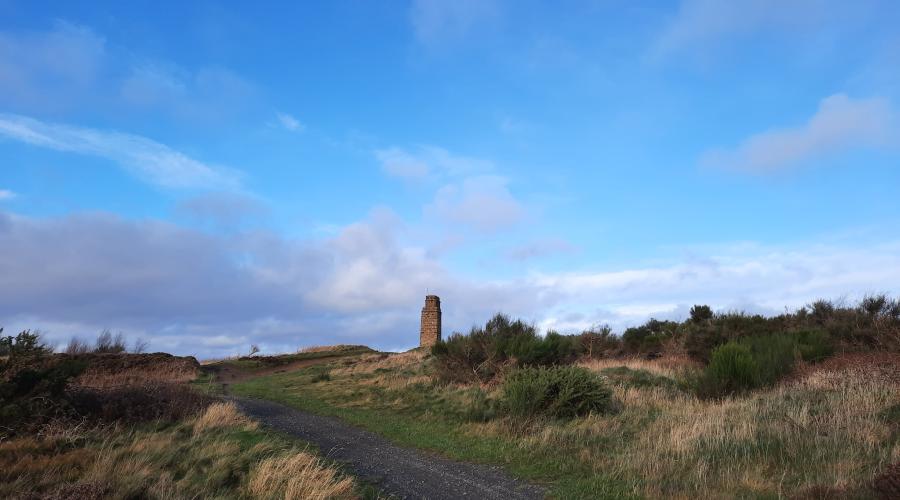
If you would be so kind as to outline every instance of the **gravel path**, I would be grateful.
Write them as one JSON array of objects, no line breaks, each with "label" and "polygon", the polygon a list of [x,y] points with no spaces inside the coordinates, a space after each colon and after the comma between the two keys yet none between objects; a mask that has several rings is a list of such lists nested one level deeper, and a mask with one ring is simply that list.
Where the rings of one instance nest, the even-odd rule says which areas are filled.
[{"label": "gravel path", "polygon": [[326,457],[343,464],[356,476],[365,481],[376,485],[385,493],[398,498],[449,499],[469,498],[476,499],[539,499],[545,496],[542,488],[512,478],[499,467],[456,462],[419,450],[400,447],[375,434],[352,426],[336,418],[315,415],[268,401],[245,398],[233,398],[242,411],[263,424],[316,445]]}]

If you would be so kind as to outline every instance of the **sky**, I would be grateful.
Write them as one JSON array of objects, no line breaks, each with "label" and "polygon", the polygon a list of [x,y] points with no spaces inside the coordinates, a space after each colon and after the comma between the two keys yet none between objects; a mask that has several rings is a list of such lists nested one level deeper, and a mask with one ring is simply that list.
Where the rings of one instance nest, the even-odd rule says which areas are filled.
[{"label": "sky", "polygon": [[59,346],[76,336],[90,341],[104,328],[149,342],[149,349],[208,357],[245,353],[255,343],[266,353],[293,351],[302,346],[349,343],[396,351],[417,345],[419,313],[427,292],[442,298],[444,335],[469,329],[499,311],[566,334],[607,323],[617,332],[651,318],[683,319],[693,304],[710,304],[715,310],[775,314],[824,298],[851,301],[870,293],[900,294],[900,3],[889,0],[578,1],[486,0],[336,1],[257,4],[246,2],[53,2],[0,0],[0,324],[7,334],[31,327]]}]

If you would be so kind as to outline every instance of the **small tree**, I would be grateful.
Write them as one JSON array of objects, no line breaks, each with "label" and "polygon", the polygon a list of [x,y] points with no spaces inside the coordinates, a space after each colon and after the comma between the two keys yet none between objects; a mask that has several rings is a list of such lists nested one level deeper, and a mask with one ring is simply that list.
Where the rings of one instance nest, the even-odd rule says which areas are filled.
[{"label": "small tree", "polygon": [[150,344],[146,341],[139,338],[134,342],[134,346],[131,352],[137,354],[144,353]]},{"label": "small tree", "polygon": [[260,352],[260,350],[258,346],[254,344],[253,343],[250,347],[249,356],[252,356],[259,352]]},{"label": "small tree", "polygon": [[65,349],[65,353],[70,355],[83,354],[90,352],[90,347],[87,343],[76,337],[73,337],[69,342]]},{"label": "small tree", "polygon": [[116,334],[115,336],[108,330],[103,330],[97,339],[94,351],[96,353],[122,353],[126,351],[126,345],[124,336],[121,332]]}]

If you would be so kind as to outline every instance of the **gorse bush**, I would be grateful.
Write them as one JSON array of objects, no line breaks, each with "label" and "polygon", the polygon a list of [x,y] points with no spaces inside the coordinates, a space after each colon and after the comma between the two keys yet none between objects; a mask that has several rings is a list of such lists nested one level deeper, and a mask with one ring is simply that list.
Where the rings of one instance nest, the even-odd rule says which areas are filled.
[{"label": "gorse bush", "polygon": [[473,327],[468,335],[454,334],[444,341],[439,342],[431,349],[435,357],[438,375],[445,381],[487,381],[492,379],[507,367],[514,365],[525,366],[545,366],[572,361],[582,350],[581,340],[579,336],[561,335],[552,331],[543,337],[538,336],[536,328],[519,320],[513,321],[507,316],[498,313],[482,327]]},{"label": "gorse bush", "polygon": [[716,348],[713,352],[710,361],[698,382],[698,393],[702,396],[712,397],[739,392],[757,387],[759,368],[749,347],[733,341]]},{"label": "gorse bush", "polygon": [[[40,356],[52,352],[52,348],[42,342],[40,333],[29,330],[24,330],[15,337],[9,336],[4,337],[0,335],[0,355],[9,358],[8,364],[14,363],[18,360],[35,356]],[[4,331],[0,328],[0,334]]]},{"label": "gorse bush", "polygon": [[[825,300],[817,300],[793,312],[770,317],[737,311],[716,313],[707,305],[696,305],[691,308],[689,318],[681,322],[649,320],[644,324],[626,329],[622,336],[622,346],[626,354],[653,354],[671,351],[688,354],[692,359],[707,363],[714,349],[729,342],[747,338],[778,334],[813,334],[828,339],[828,346],[813,357],[827,357],[836,349],[844,351],[900,351],[900,300],[881,295],[865,296],[855,307]],[[812,342],[819,346],[823,342]]]},{"label": "gorse bush", "polygon": [[620,338],[614,334],[609,326],[605,325],[597,327],[593,327],[585,331],[580,335],[581,351],[584,355],[591,358],[608,356],[616,354],[621,350],[622,342]]},{"label": "gorse bush", "polygon": [[824,331],[806,331],[800,332],[748,337],[716,347],[712,352],[709,363],[697,382],[697,393],[705,397],[716,397],[771,385],[790,373],[798,360],[813,362],[823,359],[832,353],[831,340]]},{"label": "gorse bush", "polygon": [[675,336],[678,332],[679,324],[671,321],[659,321],[655,319],[651,319],[643,325],[626,329],[622,336],[622,340],[626,348],[630,351],[636,353],[644,353],[657,352],[662,350],[663,342]]},{"label": "gorse bush", "polygon": [[800,355],[803,360],[809,362],[817,362],[825,359],[831,356],[834,352],[834,345],[833,341],[828,333],[822,330],[804,330],[793,334],[795,337]]},{"label": "gorse bush", "polygon": [[504,408],[510,415],[527,418],[541,417],[558,418],[570,418],[591,413],[605,412],[611,407],[612,393],[601,377],[584,368],[573,366],[555,366],[553,367],[542,367],[524,368],[513,371],[505,378],[502,390]]}]

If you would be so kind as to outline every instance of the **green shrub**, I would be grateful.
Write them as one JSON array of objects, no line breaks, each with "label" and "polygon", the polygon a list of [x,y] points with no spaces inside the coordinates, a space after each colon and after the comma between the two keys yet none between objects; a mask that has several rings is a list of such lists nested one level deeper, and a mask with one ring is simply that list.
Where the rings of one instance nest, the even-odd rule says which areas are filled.
[{"label": "green shrub", "polygon": [[536,417],[569,418],[594,412],[604,412],[609,409],[612,401],[612,393],[601,377],[581,367],[569,366],[556,366],[554,367],[536,367],[519,369],[509,374],[503,384],[503,404],[509,414],[517,417],[532,418]]},{"label": "green shrub", "polygon": [[[760,315],[749,315],[742,313],[725,313],[714,315],[704,320],[697,321],[689,320],[680,325],[680,329],[683,334],[684,348],[691,357],[699,361],[708,362],[714,349],[731,341],[735,341],[747,337],[762,336],[785,331],[785,323],[782,318],[767,318]],[[706,311],[698,312],[698,317],[705,317]]]},{"label": "green shrub", "polygon": [[622,336],[622,340],[626,348],[630,351],[636,353],[656,353],[662,350],[662,342],[676,335],[680,324],[670,321],[660,321],[655,319],[651,319],[643,325],[626,329]]},{"label": "green shrub", "polygon": [[834,353],[834,347],[833,342],[830,336],[826,331],[820,330],[804,330],[795,334],[800,354],[803,360],[809,362],[815,362],[820,361],[829,357]]},{"label": "green shrub", "polygon": [[[40,333],[29,330],[24,330],[15,337],[9,336],[4,337],[0,336],[0,356],[8,356],[11,363],[24,358],[38,357],[52,352],[51,348],[42,342]],[[4,331],[0,328],[0,335]]]},{"label": "green shrub", "polygon": [[0,440],[5,435],[14,435],[20,431],[33,429],[51,420],[69,417],[76,413],[70,395],[65,391],[70,380],[76,377],[85,369],[86,365],[83,361],[68,360],[45,367],[43,360],[35,359],[32,366],[5,367],[4,379],[0,379]]},{"label": "green shrub", "polygon": [[733,342],[714,348],[708,365],[698,381],[698,393],[702,396],[711,397],[734,393],[754,388],[758,386],[758,374],[759,368],[749,347]]},{"label": "green shrub", "polygon": [[597,327],[596,326],[582,332],[580,336],[580,351],[589,358],[600,358],[614,355],[622,349],[622,340],[614,334],[608,325],[604,325]]},{"label": "green shrub", "polygon": [[498,412],[498,405],[496,400],[489,398],[485,392],[480,387],[476,387],[473,392],[471,401],[465,406],[465,418],[470,421],[481,422],[485,422],[494,418]]},{"label": "green shrub", "polygon": [[707,305],[694,305],[690,310],[690,316],[689,321],[696,323],[702,323],[711,320],[714,316],[712,309]]},{"label": "green shrub", "polygon": [[798,332],[746,337],[725,344],[714,349],[711,354],[710,361],[697,384],[698,393],[703,396],[712,397],[725,395],[774,384],[792,371],[798,359],[810,362],[819,361],[831,355],[833,351],[831,339],[826,332],[819,330],[810,330]]},{"label": "green shrub", "polygon": [[799,351],[795,336],[788,334],[776,334],[772,335],[749,337],[738,341],[740,345],[747,346],[752,354],[756,367],[755,384],[746,388],[751,388],[772,385],[793,369],[795,363],[799,357]]},{"label": "green shrub", "polygon": [[579,336],[561,335],[553,331],[549,332],[543,338],[539,336],[535,327],[520,320],[513,321],[507,316],[498,313],[481,328],[473,327],[468,336],[455,333],[445,340],[434,345],[432,349],[438,376],[445,381],[489,381],[511,365],[526,366],[548,366],[572,361],[583,350]]}]

